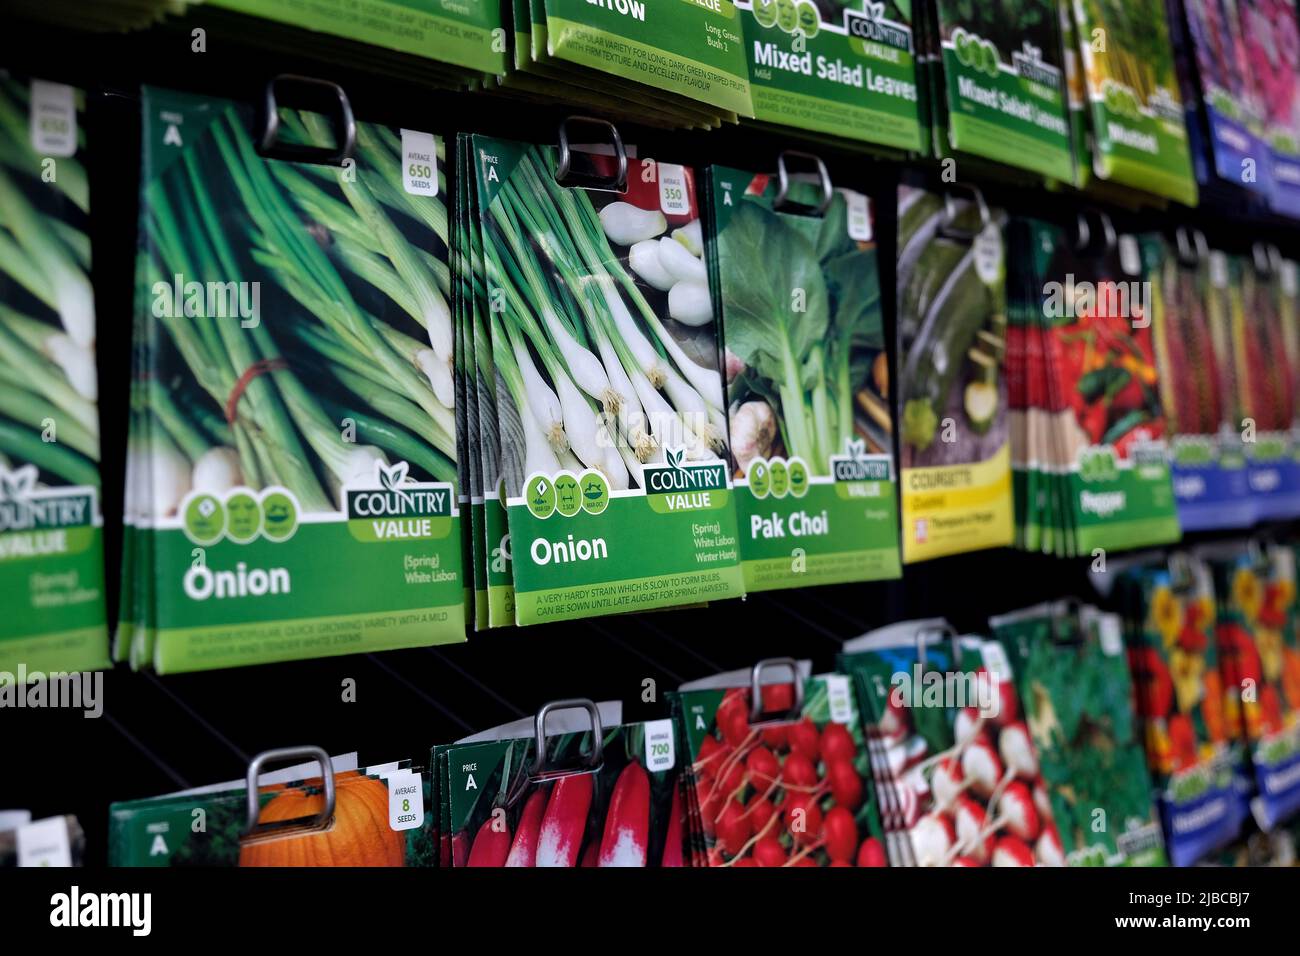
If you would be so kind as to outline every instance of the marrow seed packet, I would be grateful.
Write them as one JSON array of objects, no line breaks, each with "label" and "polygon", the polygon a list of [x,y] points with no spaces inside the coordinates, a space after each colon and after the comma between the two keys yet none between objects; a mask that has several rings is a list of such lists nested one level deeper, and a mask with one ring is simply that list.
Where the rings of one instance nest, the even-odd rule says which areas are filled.
[{"label": "marrow seed packet", "polygon": [[0,671],[21,682],[39,673],[96,669],[109,665],[102,530],[95,300],[90,278],[89,201],[83,91],[62,84],[23,79],[0,72],[0,258],[0,590],[7,610],[0,628]]},{"label": "marrow seed packet", "polygon": [[909,563],[946,555],[1009,545],[1014,537],[1007,381],[1004,368],[1007,343],[1007,291],[1002,216],[979,202],[955,199],[903,185],[898,192],[897,308],[899,348],[896,394],[899,413],[903,561]]},{"label": "marrow seed packet", "polygon": [[172,672],[444,643],[465,639],[460,521],[447,210],[449,173],[455,171],[441,137],[359,122],[352,161],[344,166],[325,116],[284,108],[267,156],[254,143],[253,111],[235,103],[149,88],[144,93],[144,154],[137,287],[123,614],[131,663]]},{"label": "marrow seed packet", "polygon": [[842,188],[824,193],[825,209],[777,200],[778,186],[773,176],[714,166],[709,171],[710,227],[706,244],[715,306],[723,330],[731,463],[746,591],[897,577],[901,573],[897,537],[898,520],[892,455],[893,425],[878,265],[871,212],[866,195]]},{"label": "marrow seed packet", "polygon": [[920,152],[922,144],[918,109],[920,98],[915,68],[916,48],[914,44],[909,3],[896,0],[826,0],[820,4],[809,0],[737,0],[736,9],[743,24],[755,118],[761,122],[853,139],[893,149]]},{"label": "marrow seed packet", "polygon": [[500,481],[507,519],[515,622],[522,625],[697,603],[743,594],[730,473],[723,387],[694,175],[688,168],[637,157],[624,184],[617,183],[627,155],[620,150],[566,155],[584,186],[558,182],[556,149],[476,136],[472,140],[490,345],[495,372]]}]

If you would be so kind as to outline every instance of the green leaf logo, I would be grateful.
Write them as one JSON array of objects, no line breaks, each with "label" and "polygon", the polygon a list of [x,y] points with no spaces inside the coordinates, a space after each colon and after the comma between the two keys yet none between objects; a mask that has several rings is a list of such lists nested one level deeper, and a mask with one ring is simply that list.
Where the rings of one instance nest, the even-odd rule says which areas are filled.
[{"label": "green leaf logo", "polygon": [[34,465],[26,464],[10,472],[0,465],[0,498],[17,502],[29,496],[35,488],[38,472]]}]

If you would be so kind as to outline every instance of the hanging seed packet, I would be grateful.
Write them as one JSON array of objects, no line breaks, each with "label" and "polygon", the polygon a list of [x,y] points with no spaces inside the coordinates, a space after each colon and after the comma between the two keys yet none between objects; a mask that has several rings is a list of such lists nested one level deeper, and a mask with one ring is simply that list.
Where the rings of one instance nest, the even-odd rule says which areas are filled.
[{"label": "hanging seed packet", "polygon": [[935,0],[948,124],[946,140],[940,140],[943,153],[954,151],[980,156],[1066,182],[1073,181],[1073,165],[1060,32],[1055,0],[1029,0],[1011,5],[966,3],[961,0]]},{"label": "hanging seed packet", "polygon": [[[777,201],[778,185],[770,175],[713,166],[709,172],[711,225],[706,249],[714,275],[713,298],[724,332],[730,453],[746,591],[897,577],[900,573],[892,450],[893,427],[878,268],[868,197],[851,190],[826,191],[817,197],[826,209]],[[755,261],[769,263],[756,273]]]},{"label": "hanging seed packet", "polygon": [[1295,426],[1298,390],[1296,365],[1292,365],[1295,319],[1297,290],[1295,265],[1282,260],[1275,250],[1256,247],[1253,258],[1235,257],[1232,276],[1237,288],[1233,304],[1235,345],[1244,398],[1244,413],[1240,426],[1248,461],[1249,484],[1256,520],[1284,519],[1300,515],[1300,465],[1296,458]]},{"label": "hanging seed packet", "polygon": [[448,259],[447,172],[455,173],[440,137],[361,122],[351,164],[341,163],[326,119],[319,114],[281,108],[278,137],[265,156],[254,146],[252,112],[235,103],[149,89],[146,98],[136,343],[140,363],[131,441],[143,481],[133,502],[135,601],[134,663],[169,672],[463,641],[464,625],[460,515],[457,497],[454,337]]},{"label": "hanging seed packet", "polygon": [[0,669],[21,684],[43,673],[89,670],[108,666],[99,459],[99,429],[95,301],[90,279],[91,258],[83,92],[65,85],[0,74],[0,286],[0,586],[7,612],[0,628]]},{"label": "hanging seed packet", "polygon": [[1086,78],[1093,136],[1092,167],[1096,177],[1195,206],[1197,194],[1164,2],[1146,0],[1120,5],[1073,0],[1077,36]]},{"label": "hanging seed packet", "polygon": [[1243,414],[1239,404],[1226,256],[1206,249],[1203,235],[1194,243],[1183,233],[1177,251],[1162,236],[1151,234],[1140,237],[1144,267],[1151,293],[1150,318],[1158,370],[1161,404],[1170,434],[1171,466],[1180,525],[1186,531],[1250,526],[1254,517],[1240,427]]},{"label": "hanging seed packet", "polygon": [[848,641],[838,660],[838,669],[852,677],[864,708],[867,738],[874,742],[873,766],[885,813],[891,866],[1063,866],[1065,859],[1029,730],[1022,717],[1010,662],[997,642],[970,635],[960,637],[941,619],[898,623]]},{"label": "hanging seed packet", "polygon": [[[619,703],[589,704],[585,715],[570,703],[564,708],[544,709],[535,722],[530,719],[475,735],[445,749],[444,809],[453,867],[683,867],[685,812],[682,802],[680,748],[672,719],[622,725]],[[539,761],[536,741],[545,728],[546,754]]]},{"label": "hanging seed packet", "polygon": [[[862,717],[851,682],[841,674],[807,677],[808,664],[786,660],[765,662],[754,670],[731,672],[684,685],[673,697],[673,708],[690,761],[689,780],[698,802],[708,867],[858,866],[887,866],[871,776],[869,751],[863,736]],[[801,684],[800,691],[788,677],[792,670]],[[752,696],[759,687],[757,708]]]},{"label": "hanging seed packet", "polygon": [[755,118],[763,122],[847,138],[901,150],[920,151],[921,145],[918,111],[919,93],[915,68],[915,50],[908,2],[873,3],[862,0],[838,0],[820,5],[808,0],[788,4],[775,0],[738,0],[735,7],[743,24]]},{"label": "hanging seed packet", "polygon": [[[249,782],[239,781],[194,789],[160,797],[114,803],[109,810],[109,865],[123,867],[424,867],[436,864],[436,849],[428,774],[411,767],[409,762],[357,769],[354,755],[349,759],[333,758],[331,787],[325,787],[320,770],[329,759],[320,751],[318,761],[257,777],[258,816],[249,820]],[[307,748],[291,756],[314,756],[315,748]],[[200,813],[205,826],[194,827]]]},{"label": "hanging seed packet", "polygon": [[1009,545],[1013,536],[1007,391],[1003,367],[1007,324],[1004,249],[1000,218],[980,202],[950,199],[903,185],[898,194],[898,253],[896,277],[898,293],[899,372],[897,379],[900,437],[903,561],[908,563],[949,554]]},{"label": "hanging seed packet", "polygon": [[715,111],[751,117],[754,113],[745,59],[745,44],[740,17],[732,0],[710,0],[704,3],[658,4],[643,0],[546,0],[538,6],[544,11],[547,52],[552,57],[707,105]]},{"label": "hanging seed packet", "polygon": [[1068,866],[1166,866],[1160,825],[1153,806],[1150,780],[1132,708],[1132,691],[1119,617],[1090,607],[1072,608],[1058,601],[991,618],[989,626],[1013,663],[1017,688],[1025,709],[1025,722],[1041,760],[1042,775]]},{"label": "hanging seed packet", "polygon": [[1300,811],[1300,654],[1295,633],[1296,557],[1291,546],[1207,546],[1201,553],[1209,560],[1214,574],[1217,603],[1216,643],[1226,688],[1240,697],[1241,720],[1238,727],[1252,767],[1255,795],[1250,802],[1253,815],[1260,828],[1269,832]]},{"label": "hanging seed packet", "polygon": [[478,197],[493,355],[498,380],[497,415],[509,531],[516,622],[520,625],[695,603],[743,594],[730,478],[722,382],[693,173],[689,169],[637,158],[637,171],[620,190],[616,185],[627,160],[620,143],[614,155],[577,154],[566,145],[567,163],[587,163],[586,187],[558,183],[555,149],[475,137]]},{"label": "hanging seed packet", "polygon": [[1116,592],[1125,618],[1129,665],[1134,687],[1134,707],[1156,791],[1167,853],[1173,866],[1191,865],[1237,837],[1244,811],[1234,778],[1242,758],[1237,740],[1241,709],[1241,695],[1225,683],[1215,643],[1215,594],[1210,569],[1202,562],[1177,552],[1167,563],[1141,564],[1122,570]]},{"label": "hanging seed packet", "polygon": [[1247,71],[1254,81],[1258,111],[1262,124],[1261,137],[1268,148],[1269,184],[1270,203],[1275,211],[1293,218],[1300,218],[1300,28],[1295,5],[1281,0],[1237,0]]}]

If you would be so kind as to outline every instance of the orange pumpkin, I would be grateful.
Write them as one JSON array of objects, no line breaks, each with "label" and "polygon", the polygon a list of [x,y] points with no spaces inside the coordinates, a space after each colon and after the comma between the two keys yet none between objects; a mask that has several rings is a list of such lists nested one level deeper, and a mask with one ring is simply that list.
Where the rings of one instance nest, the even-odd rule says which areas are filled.
[{"label": "orange pumpkin", "polygon": [[1288,647],[1283,650],[1282,686],[1284,695],[1291,710],[1300,710],[1300,652]]},{"label": "orange pumpkin", "polygon": [[[405,865],[405,836],[389,827],[389,791],[381,781],[357,775],[337,775],[336,780],[336,800],[334,826],[327,832],[250,844],[241,848],[239,863],[241,867],[287,866],[322,867],[400,867]],[[311,817],[323,810],[324,794],[316,788],[295,787],[283,791],[261,808],[257,822],[264,824]]]}]

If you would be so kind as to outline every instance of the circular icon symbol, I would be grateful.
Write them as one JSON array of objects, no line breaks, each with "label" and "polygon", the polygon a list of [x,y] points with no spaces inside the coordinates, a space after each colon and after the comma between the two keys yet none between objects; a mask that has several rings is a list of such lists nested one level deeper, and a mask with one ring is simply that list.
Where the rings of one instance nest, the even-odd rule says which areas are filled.
[{"label": "circular icon symbol", "polygon": [[797,6],[795,0],[776,0],[777,16],[777,26],[786,33],[793,33],[798,26],[799,20]]},{"label": "circular icon symbol", "polygon": [[255,497],[247,491],[236,491],[229,496],[226,503],[226,527],[227,537],[236,543],[245,544],[255,539],[261,530],[262,511]]},{"label": "circular icon symbol", "polygon": [[272,541],[284,541],[291,537],[296,530],[298,519],[298,505],[287,491],[275,490],[264,494],[261,504],[263,534]]},{"label": "circular icon symbol", "polygon": [[190,540],[199,545],[212,545],[221,539],[224,530],[225,516],[223,506],[216,497],[207,493],[201,493],[191,497],[183,512],[184,526],[185,531]]},{"label": "circular icon symbol", "polygon": [[815,37],[819,31],[821,21],[818,9],[810,0],[798,0],[796,7],[798,28],[807,38]]},{"label": "circular icon symbol", "polygon": [[789,462],[787,468],[790,493],[795,497],[802,498],[807,494],[810,483],[809,471],[804,461],[796,458]]},{"label": "circular icon symbol", "polygon": [[588,471],[583,474],[580,480],[581,500],[581,505],[584,510],[593,515],[601,514],[608,506],[610,498],[609,486],[605,478],[600,472]]},{"label": "circular icon symbol", "polygon": [[754,0],[752,10],[754,18],[762,26],[766,28],[771,27],[777,23],[777,0]]},{"label": "circular icon symbol", "polygon": [[760,499],[767,497],[771,489],[771,478],[768,463],[762,459],[756,459],[751,462],[748,474],[748,481],[751,492],[755,498]]},{"label": "circular icon symbol", "polygon": [[556,510],[557,502],[554,485],[550,478],[542,475],[536,475],[527,482],[524,495],[526,506],[533,516],[543,520],[550,517]]},{"label": "circular icon symbol", "polygon": [[556,501],[556,508],[563,517],[572,517],[580,511],[582,506],[578,480],[575,476],[567,472],[561,472],[555,478],[553,484]]},{"label": "circular icon symbol", "polygon": [[776,459],[770,462],[770,471],[771,493],[774,498],[784,498],[789,491],[790,485],[789,471],[786,462],[780,459]]}]

